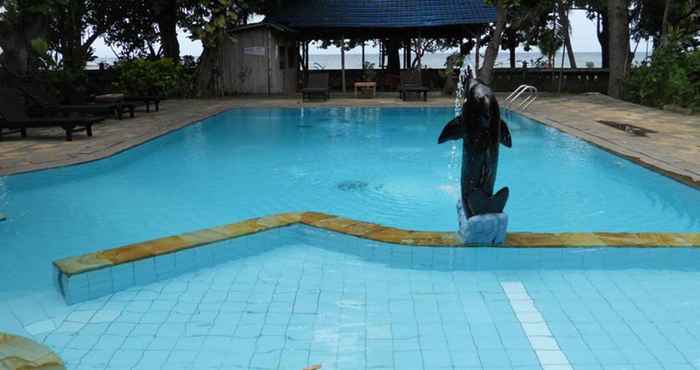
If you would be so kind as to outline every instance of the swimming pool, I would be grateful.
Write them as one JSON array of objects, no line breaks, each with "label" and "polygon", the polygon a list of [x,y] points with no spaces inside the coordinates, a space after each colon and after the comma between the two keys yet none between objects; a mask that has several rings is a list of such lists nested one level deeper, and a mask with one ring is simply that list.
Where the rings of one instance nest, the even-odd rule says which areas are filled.
[{"label": "swimming pool", "polygon": [[[17,318],[34,339],[50,347],[66,361],[68,369],[301,369],[312,364],[322,364],[324,370],[390,369],[405,370],[460,369],[504,370],[509,369],[645,369],[693,369],[700,366],[700,300],[695,293],[700,287],[700,254],[696,249],[668,248],[537,249],[408,247],[373,242],[306,227],[288,227],[195,249],[191,260],[207,249],[216,250],[213,265],[157,282],[137,286],[100,298],[67,307],[51,297],[9,301]],[[135,266],[129,273],[140,274]]]},{"label": "swimming pool", "polygon": [[[119,322],[122,313],[112,309],[124,303],[118,294],[67,308],[52,285],[51,262],[60,258],[279,212],[315,210],[408,229],[453,231],[456,227],[455,206],[458,194],[459,150],[435,144],[438,133],[454,113],[448,108],[309,108],[299,109],[235,109],[110,158],[81,165],[0,178],[0,211],[9,217],[0,224],[0,280],[12,283],[0,285],[0,331],[31,334],[53,346],[73,365],[87,356],[98,357],[93,341],[111,330],[131,339],[133,332],[119,332],[134,321]],[[509,122],[514,144],[512,149],[502,149],[498,185],[511,187],[511,199],[506,209],[513,231],[647,231],[698,232],[700,226],[700,192],[583,142],[516,115]],[[496,271],[500,261],[507,258],[500,250],[476,252],[495,271],[466,272],[469,278],[489,278],[490,288],[470,292],[488,298],[498,287],[499,310],[516,309],[510,298],[537,292],[526,281],[531,274],[547,275],[547,285],[566,272],[549,265],[538,271],[526,268],[512,276]],[[170,284],[187,284],[209,274],[233,274],[239,268],[267,260],[262,250],[258,258],[231,261],[234,266],[222,266],[129,290],[143,296],[127,298],[129,302],[142,300],[151,290],[162,291]],[[662,257],[658,265],[639,266],[653,276],[648,282],[660,286],[664,278],[679,280],[690,293],[697,272],[692,265],[667,265]],[[554,260],[609,255],[612,261],[623,261],[629,253],[594,250],[554,251],[524,261]],[[356,262],[359,269],[389,268],[379,273],[409,279],[413,274],[430,268],[386,265],[384,260],[369,260]],[[327,242],[303,240],[280,248],[290,253],[269,262],[276,266],[296,259],[302,249],[325,250]],[[98,311],[111,306],[89,326],[66,319],[77,311]],[[695,254],[688,250],[654,251],[644,253],[669,253],[664,258],[676,261]],[[442,284],[457,272],[441,268],[428,274],[439,276],[434,284]],[[668,296],[695,308],[696,301],[675,290]],[[422,364],[447,363],[421,354]],[[336,254],[333,268],[353,257]],[[641,276],[613,269],[624,280]],[[678,320],[695,322],[695,317],[685,312]],[[60,342],[51,342],[50,334],[66,334]],[[142,314],[161,306],[146,302]],[[64,324],[74,329],[66,333],[56,332]],[[591,272],[598,280],[610,271]],[[479,357],[482,368],[496,368]],[[363,305],[372,306],[379,303],[368,298]],[[586,265],[573,274],[588,274]],[[514,257],[528,253],[509,249]],[[684,351],[684,364],[694,362]],[[485,353],[497,360],[503,353]],[[112,343],[110,349],[129,350]],[[532,352],[518,354],[532,359]],[[123,329],[111,329],[115,321]],[[244,309],[235,304],[232,311]],[[643,299],[654,299],[651,292]],[[318,288],[312,284],[303,290]],[[665,364],[660,356],[655,362]]]},{"label": "swimming pool", "polygon": [[[455,206],[459,190],[459,150],[435,143],[444,123],[454,115],[449,108],[362,108],[250,109],[231,110],[110,158],[86,164],[0,178],[0,211],[9,217],[0,224],[0,233],[4,247],[0,251],[0,268],[33,287],[46,287],[50,262],[60,258],[280,212],[314,210],[408,229],[454,231],[457,223]],[[507,207],[511,231],[549,232],[570,231],[700,231],[700,206],[700,192],[586,143],[515,114],[509,123],[513,136],[513,148],[502,150],[497,186],[509,185],[512,195]]]}]

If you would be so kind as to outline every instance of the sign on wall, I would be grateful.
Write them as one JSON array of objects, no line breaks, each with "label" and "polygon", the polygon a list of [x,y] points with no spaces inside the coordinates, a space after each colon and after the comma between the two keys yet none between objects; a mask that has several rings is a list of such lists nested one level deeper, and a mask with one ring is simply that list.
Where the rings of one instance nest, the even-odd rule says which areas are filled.
[{"label": "sign on wall", "polygon": [[244,49],[244,53],[245,55],[264,56],[266,55],[266,51],[265,47],[257,46],[253,46],[255,47],[245,47]]}]

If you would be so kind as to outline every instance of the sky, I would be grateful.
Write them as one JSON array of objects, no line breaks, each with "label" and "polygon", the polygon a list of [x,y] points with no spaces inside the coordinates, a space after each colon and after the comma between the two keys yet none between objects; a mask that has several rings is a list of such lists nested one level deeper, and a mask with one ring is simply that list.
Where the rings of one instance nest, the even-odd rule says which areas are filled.
[{"label": "sky", "polygon": [[[597,39],[595,21],[587,19],[585,11],[581,10],[573,10],[570,14],[570,18],[572,30],[572,47],[575,52],[600,52],[600,45]],[[179,36],[181,52],[182,55],[192,55],[197,57],[201,54],[202,48],[200,42],[190,40],[186,31],[180,30]],[[100,58],[114,58],[115,55],[110,48],[105,45],[103,41],[99,39],[94,44],[96,56]],[[339,50],[336,48],[321,49],[311,44],[310,49],[310,54],[340,54]],[[374,53],[378,53],[378,49],[367,47],[366,52],[370,54]],[[360,49],[356,48],[348,53],[361,53]],[[255,21],[261,20],[261,17],[256,17]],[[524,51],[521,46],[517,51]],[[645,45],[640,45],[641,49]]]}]

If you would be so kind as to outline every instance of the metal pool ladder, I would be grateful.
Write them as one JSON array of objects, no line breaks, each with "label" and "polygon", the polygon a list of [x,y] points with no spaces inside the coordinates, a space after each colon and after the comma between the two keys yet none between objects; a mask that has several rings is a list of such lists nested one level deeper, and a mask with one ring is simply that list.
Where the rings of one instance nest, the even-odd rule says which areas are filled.
[{"label": "metal pool ladder", "polygon": [[510,108],[522,95],[522,100],[517,105],[520,109],[524,111],[536,100],[538,95],[538,91],[536,87],[529,85],[523,84],[513,91],[505,100],[506,106]]}]

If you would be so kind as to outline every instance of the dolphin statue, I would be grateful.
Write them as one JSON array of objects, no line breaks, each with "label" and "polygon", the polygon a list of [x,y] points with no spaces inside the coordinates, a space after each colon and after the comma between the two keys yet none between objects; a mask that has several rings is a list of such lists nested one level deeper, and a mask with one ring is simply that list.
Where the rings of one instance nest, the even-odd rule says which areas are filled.
[{"label": "dolphin statue", "polygon": [[469,78],[468,83],[468,90],[462,109],[462,114],[446,124],[438,139],[438,144],[453,140],[463,139],[461,179],[461,202],[467,218],[483,214],[502,213],[509,195],[508,186],[493,194],[497,170],[500,143],[510,148],[512,144],[511,134],[506,124],[500,117],[500,111],[498,103],[491,89],[485,84],[479,80]]}]

